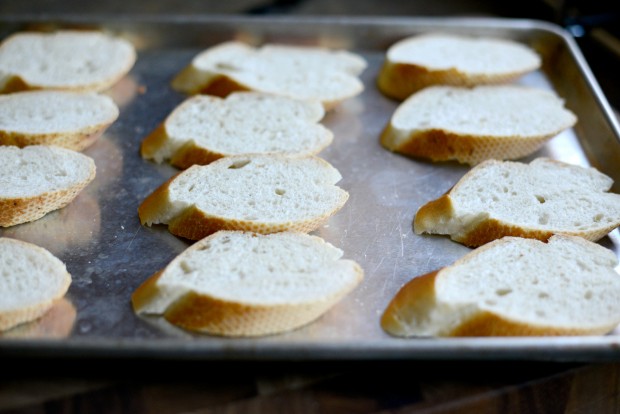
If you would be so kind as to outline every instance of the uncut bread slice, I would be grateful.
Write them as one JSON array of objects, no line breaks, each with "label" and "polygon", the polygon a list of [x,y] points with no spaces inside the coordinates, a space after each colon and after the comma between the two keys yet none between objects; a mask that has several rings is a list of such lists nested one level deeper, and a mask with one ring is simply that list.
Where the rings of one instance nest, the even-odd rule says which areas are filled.
[{"label": "uncut bread slice", "polygon": [[428,33],[405,38],[393,44],[388,50],[377,80],[378,88],[387,96],[403,101],[412,94],[426,87],[436,85],[446,85],[472,87],[478,85],[508,83],[540,68],[542,61],[540,55],[529,46],[513,40],[488,37],[480,37],[443,33]]},{"label": "uncut bread slice", "polygon": [[66,206],[95,178],[96,172],[95,164],[93,159],[78,152],[62,148],[49,146],[34,145],[21,148],[10,146],[0,146],[0,226],[5,227],[36,220],[48,213]]},{"label": "uncut bread slice", "polygon": [[477,249],[439,271],[415,278],[401,288],[385,310],[381,320],[382,329],[395,336],[538,336],[565,335],[601,335],[612,331],[620,322],[620,276],[615,270],[619,260],[611,250],[579,237],[555,235],[546,243],[536,240],[513,237],[502,238]]},{"label": "uncut bread slice", "polygon": [[254,47],[238,41],[229,41],[211,47],[198,54],[172,81],[172,88],[183,93],[194,94],[199,93],[223,96],[235,91],[256,91],[280,95],[303,100],[315,100],[321,102],[326,109],[332,108],[341,102],[360,94],[364,88],[358,76],[367,66],[366,61],[359,55],[343,50],[333,50],[317,46],[298,46],[279,44],[266,44],[260,47]]},{"label": "uncut bread slice", "polygon": [[200,95],[189,98],[174,110],[159,127],[154,130],[142,143],[141,152],[143,157],[160,163],[165,160],[180,168],[187,168],[195,163],[203,165],[225,156],[249,153],[280,153],[293,156],[313,155],[318,153],[332,142],[333,133],[319,123],[325,113],[323,107],[316,101],[301,101],[281,96],[251,92],[236,92],[223,99],[212,96]]},{"label": "uncut bread slice", "polygon": [[263,233],[271,233],[289,230],[311,232],[344,206],[349,194],[335,185],[341,178],[340,172],[325,161],[315,156],[295,158],[278,155],[245,155],[226,157],[205,166],[195,165],[170,179],[145,199],[138,209],[140,219],[143,225],[167,224],[170,232],[178,236],[194,240],[200,239],[219,230],[242,230]]},{"label": "uncut bread slice", "polygon": [[411,96],[397,108],[381,136],[381,144],[387,149],[409,156],[441,161],[455,160],[459,162],[474,165],[488,159],[513,160],[532,154],[548,141],[577,122],[575,114],[564,107],[564,101],[551,91],[515,85],[499,85],[469,88],[442,86],[429,87]]},{"label": "uncut bread slice", "polygon": [[0,95],[0,145],[15,145],[21,147],[29,145],[53,145],[74,150],[80,151],[93,144],[100,135],[118,118],[119,110],[110,97],[93,93],[80,93],[64,91],[49,91],[43,90],[22,92]]},{"label": "uncut bread slice", "polygon": [[32,321],[42,316],[51,308],[54,303],[64,297],[71,283],[71,276],[67,271],[65,264],[45,249],[33,244],[9,238],[0,238],[0,331],[6,330],[22,323]]},{"label": "uncut bread slice", "polygon": [[449,235],[453,240],[469,246],[479,246],[504,236],[516,236],[546,240],[554,234],[562,234],[579,236],[592,241],[598,240],[620,225],[620,195],[608,192],[613,183],[612,179],[593,168],[586,168],[545,158],[538,158],[527,164],[518,162],[489,160],[473,168],[446,194],[420,207],[414,217],[414,229],[417,234],[427,233]]},{"label": "uncut bread slice", "polygon": [[6,93],[34,89],[48,89],[99,92],[111,87],[130,71],[136,60],[136,52],[133,45],[125,39],[99,31],[60,30],[53,32],[18,32],[3,40],[0,46],[0,93]]},{"label": "uncut bread slice", "polygon": [[176,258],[164,269],[146,280],[132,295],[133,310],[139,314],[163,315],[169,322],[189,330],[225,336],[255,336],[281,333],[311,323],[330,309],[361,282],[363,275],[361,267],[353,261],[341,259],[343,252],[319,237],[295,232],[287,232],[265,235],[248,232],[220,231],[195,243]]}]

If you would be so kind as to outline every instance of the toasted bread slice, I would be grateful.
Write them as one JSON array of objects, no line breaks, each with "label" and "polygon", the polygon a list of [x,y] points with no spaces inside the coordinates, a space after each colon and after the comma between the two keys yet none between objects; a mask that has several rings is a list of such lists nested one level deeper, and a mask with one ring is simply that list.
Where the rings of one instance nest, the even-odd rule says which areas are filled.
[{"label": "toasted bread slice", "polygon": [[173,177],[148,196],[137,210],[143,225],[167,224],[169,232],[184,238],[198,240],[220,230],[239,230],[263,233],[271,233],[290,230],[306,232],[312,231],[341,209],[348,198],[348,193],[335,185],[341,178],[340,173],[326,161],[314,156],[295,158],[278,155],[246,155],[226,157],[204,166],[195,165]]},{"label": "toasted bread slice", "polygon": [[545,240],[555,234],[575,235],[593,241],[598,240],[620,225],[620,195],[608,192],[613,183],[612,179],[593,168],[586,168],[545,158],[539,158],[527,164],[517,162],[489,160],[473,168],[446,194],[421,206],[415,214],[414,229],[416,233],[444,234],[463,244],[475,247],[505,236],[515,236]]},{"label": "toasted bread slice", "polygon": [[333,134],[318,122],[324,117],[324,109],[318,102],[302,101],[280,96],[253,92],[236,92],[223,99],[212,96],[200,95],[189,98],[174,110],[159,127],[155,130],[143,141],[141,149],[142,156],[160,163],[165,160],[169,160],[171,164],[184,169],[196,164],[204,165],[222,157],[250,153],[261,154],[278,153],[294,156],[314,155],[318,153],[332,142]]},{"label": "toasted bread slice", "polygon": [[89,157],[78,152],[57,147],[34,145],[21,148],[13,146],[0,146],[0,182],[0,226],[5,227],[36,220],[50,212],[62,208],[68,204],[95,178],[96,170],[94,160]]},{"label": "toasted bread slice", "polygon": [[67,271],[65,264],[45,249],[30,243],[3,237],[0,242],[0,331],[6,330],[23,323],[32,321],[44,315],[56,302],[64,297],[71,283],[71,276]]},{"label": "toasted bread slice", "polygon": [[173,79],[172,86],[178,91],[189,94],[204,93],[223,97],[235,91],[253,91],[269,93],[304,100],[314,100],[322,103],[326,109],[332,108],[340,103],[361,93],[364,88],[358,76],[367,66],[366,61],[359,55],[344,50],[332,50],[320,47],[267,44],[258,48],[236,41],[230,41],[216,45],[201,52]]},{"label": "toasted bread slice", "polygon": [[619,260],[612,251],[580,237],[555,235],[546,243],[535,240],[516,237],[506,237],[479,248],[439,271],[415,278],[401,288],[385,310],[381,320],[382,328],[394,336],[522,336],[601,335],[612,331],[620,322],[620,277],[615,270]]},{"label": "toasted bread slice", "polygon": [[136,52],[133,45],[128,40],[98,31],[61,30],[54,32],[18,32],[5,39],[0,45],[0,93],[6,93],[34,89],[50,89],[100,92],[111,87],[130,71],[136,60]]},{"label": "toasted bread slice", "polygon": [[161,315],[171,323],[189,330],[225,336],[256,336],[282,333],[313,322],[331,308],[358,285],[363,277],[363,271],[356,262],[341,259],[343,252],[319,237],[295,232],[285,232],[267,235],[235,231],[221,231],[195,243],[171,262],[165,269],[146,280],[131,296],[135,313]]},{"label": "toasted bread slice", "polygon": [[20,92],[0,95],[0,145],[15,145],[21,147],[29,145],[53,145],[77,151],[81,151],[94,143],[103,132],[118,118],[119,110],[115,103],[107,96],[90,93],[79,93],[63,91],[42,91]]},{"label": "toasted bread slice", "polygon": [[479,85],[509,83],[541,67],[542,60],[539,54],[529,46],[513,40],[488,37],[477,37],[444,33],[429,33],[405,38],[393,44],[388,50],[377,80],[379,89],[388,96],[402,101],[412,94],[426,87],[436,85],[448,85],[469,87]]},{"label": "toasted bread slice", "polygon": [[577,118],[574,113],[564,107],[564,101],[551,91],[514,85],[482,86],[471,88],[440,86],[429,87],[412,95],[398,107],[381,136],[381,144],[387,149],[409,156],[438,161],[456,160],[461,163],[474,165],[488,159],[513,160],[533,154],[547,142],[563,131],[575,125]]}]

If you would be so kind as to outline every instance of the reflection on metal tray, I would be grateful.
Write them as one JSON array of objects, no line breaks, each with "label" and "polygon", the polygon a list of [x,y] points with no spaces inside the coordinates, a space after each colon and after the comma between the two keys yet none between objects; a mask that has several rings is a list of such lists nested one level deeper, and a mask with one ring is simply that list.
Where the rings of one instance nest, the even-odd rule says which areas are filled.
[{"label": "reflection on metal tray", "polygon": [[[52,19],[0,19],[0,35],[28,29],[48,30],[60,27],[96,27],[128,38],[138,47],[138,61],[129,75],[108,92],[120,106],[120,117],[97,143],[84,152],[95,159],[98,176],[72,204],[37,221],[1,230],[0,235],[31,241],[47,248],[65,262],[74,279],[66,298],[48,317],[0,335],[1,355],[147,357],[213,359],[334,359],[428,358],[445,359],[506,358],[567,360],[620,359],[620,336],[553,338],[504,338],[402,339],[390,337],[380,329],[379,317],[394,294],[407,280],[451,263],[470,250],[446,237],[415,236],[411,223],[417,207],[447,191],[469,168],[455,163],[433,163],[413,160],[384,150],[377,139],[398,103],[380,95],[374,83],[388,45],[405,36],[431,31],[444,31],[509,38],[531,45],[543,55],[544,69],[526,76],[518,82],[542,88],[554,88],[580,119],[576,127],[554,138],[534,156],[546,156],[581,165],[593,165],[615,179],[617,193],[620,180],[620,149],[618,127],[606,100],[572,39],[557,27],[536,21],[490,19],[294,18],[202,17],[158,19],[113,19],[87,20],[69,16]],[[140,141],[186,97],[170,89],[170,80],[194,55],[208,46],[234,38],[252,43],[277,42],[320,45],[351,50],[364,56],[370,64],[361,77],[366,87],[363,94],[342,104],[327,115],[323,123],[335,133],[334,143],[320,154],[344,176],[340,185],[351,193],[347,205],[315,233],[345,251],[345,257],[358,261],[366,272],[361,286],[316,322],[293,332],[256,339],[230,339],[190,333],[174,327],[159,318],[139,318],[131,311],[130,296],[136,287],[190,244],[173,236],[163,227],[144,228],[139,222],[136,208],[151,191],[177,171],[172,167],[143,160],[139,153]],[[600,242],[618,253],[619,240],[615,231]]]}]

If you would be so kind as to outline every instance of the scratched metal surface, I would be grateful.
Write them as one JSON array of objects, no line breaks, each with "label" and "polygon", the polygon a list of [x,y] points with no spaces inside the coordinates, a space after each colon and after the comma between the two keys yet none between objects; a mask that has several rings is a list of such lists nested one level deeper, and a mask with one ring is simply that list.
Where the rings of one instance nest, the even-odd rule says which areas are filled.
[{"label": "scratched metal surface", "polygon": [[[531,21],[484,19],[392,19],[194,17],[162,19],[125,20],[121,18],[83,21],[78,15],[49,20],[41,16],[29,20],[5,18],[0,24],[2,37],[17,30],[80,26],[101,28],[131,39],[139,50],[138,61],[129,75],[108,92],[120,106],[120,117],[97,143],[85,151],[97,164],[97,178],[70,205],[35,222],[0,230],[0,235],[38,243],[65,261],[74,279],[65,300],[40,320],[0,334],[0,356],[103,356],[212,359],[431,358],[445,359],[504,358],[567,360],[617,359],[617,334],[593,338],[510,338],[396,339],[382,332],[378,319],[391,298],[407,280],[449,264],[471,250],[446,238],[414,235],[411,222],[418,207],[448,190],[469,168],[455,163],[436,164],[407,158],[385,151],[377,139],[398,103],[382,96],[374,85],[386,48],[398,38],[434,29],[511,38],[532,45],[544,56],[544,70],[525,76],[519,83],[556,90],[579,117],[579,126],[556,137],[532,157],[546,156],[582,165],[594,165],[619,181],[618,129],[609,106],[572,40],[554,26]],[[343,47],[365,56],[369,64],[362,76],[366,91],[331,111],[322,122],[336,135],[332,145],[319,154],[339,169],[344,179],[339,184],[351,194],[346,206],[315,233],[343,250],[346,258],[356,260],[365,269],[365,280],[361,286],[316,322],[290,333],[255,339],[227,339],[185,332],[158,318],[138,318],[131,310],[130,295],[144,280],[189,246],[188,242],[170,235],[164,227],[142,227],[136,209],[148,194],[178,170],[141,159],[138,149],[143,138],[186,97],[170,89],[169,80],[205,47],[233,37],[257,44],[268,41]],[[616,231],[600,242],[618,253]]]}]

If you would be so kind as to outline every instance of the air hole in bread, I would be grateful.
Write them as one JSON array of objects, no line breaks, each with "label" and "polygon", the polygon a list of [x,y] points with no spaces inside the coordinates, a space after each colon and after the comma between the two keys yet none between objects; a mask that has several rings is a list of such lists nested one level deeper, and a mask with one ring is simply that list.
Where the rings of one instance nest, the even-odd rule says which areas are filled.
[{"label": "air hole in bread", "polygon": [[197,248],[198,251],[203,251],[208,250],[212,247],[211,246],[210,244],[204,244],[206,245],[202,245]]},{"label": "air hole in bread", "polygon": [[548,294],[545,292],[541,292],[538,294],[538,298],[540,299],[544,299],[549,298],[549,294]]},{"label": "air hole in bread", "polygon": [[496,293],[497,296],[505,296],[511,293],[512,293],[512,289],[508,288],[499,288],[501,289],[497,289],[495,293]]},{"label": "air hole in bread", "polygon": [[545,317],[545,312],[540,310],[538,310],[535,312],[538,317]]},{"label": "air hole in bread", "polygon": [[255,216],[245,216],[244,219],[248,221],[254,221],[259,219]]},{"label": "air hole in bread", "polygon": [[237,71],[240,69],[239,68],[227,62],[217,62],[215,65],[215,67],[222,70],[231,71]]},{"label": "air hole in bread", "polygon": [[603,219],[604,215],[600,213],[596,215],[595,215],[593,219],[594,221],[594,222],[598,223],[599,222]]},{"label": "air hole in bread", "polygon": [[491,306],[492,306],[496,305],[496,302],[492,300],[488,299],[484,301],[485,304]]},{"label": "air hole in bread", "polygon": [[540,195],[537,195],[535,196],[539,203],[544,204],[546,201],[545,197]]},{"label": "air hole in bread", "polygon": [[585,292],[584,297],[584,298],[588,300],[592,299],[593,295],[593,292],[589,290]]},{"label": "air hole in bread", "polygon": [[546,213],[545,213],[540,216],[539,217],[538,223],[542,225],[544,225],[548,224],[549,220],[549,215]]},{"label": "air hole in bread", "polygon": [[195,186],[196,185],[191,185],[189,189],[188,188],[188,192],[192,192],[194,190]]},{"label": "air hole in bread", "polygon": [[228,168],[229,169],[240,169],[244,167],[250,163],[252,161],[248,160],[240,160],[232,163]]},{"label": "air hole in bread", "polygon": [[278,188],[275,190],[275,194],[279,195],[280,196],[284,195],[286,191],[283,189]]},{"label": "air hole in bread", "polygon": [[184,273],[185,274],[189,274],[193,272],[193,270],[189,264],[187,262],[183,261],[180,263],[180,267]]}]

